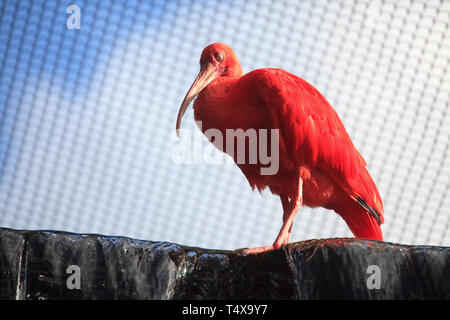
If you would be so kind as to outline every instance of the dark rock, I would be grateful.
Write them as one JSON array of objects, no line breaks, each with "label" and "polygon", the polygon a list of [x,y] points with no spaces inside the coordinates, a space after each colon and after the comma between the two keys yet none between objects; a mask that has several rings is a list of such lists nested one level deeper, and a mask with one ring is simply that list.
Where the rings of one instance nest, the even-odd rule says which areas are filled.
[{"label": "dark rock", "polygon": [[[84,235],[50,231],[19,231],[8,229],[0,229],[0,299],[7,299],[450,299],[450,248],[431,246],[409,246],[368,240],[346,239],[333,239],[313,240],[293,243],[286,247],[258,255],[243,255],[241,250],[231,251],[209,250],[182,246],[164,242],[154,242],[98,235]],[[75,286],[79,278],[79,289]],[[379,273],[379,283],[376,277]]]},{"label": "dark rock", "polygon": [[[298,294],[299,299],[450,299],[450,248],[446,247],[426,246],[409,246],[369,240],[349,239],[326,239],[324,240],[312,240],[290,245],[289,249],[297,272]],[[380,272],[380,288],[368,289],[367,283],[372,273],[369,266],[376,266]]]},{"label": "dark rock", "polygon": [[25,247],[25,238],[23,233],[12,230],[4,229],[0,229],[0,299],[16,299],[16,293],[20,291],[19,285],[23,287],[23,275],[20,274],[23,255]]}]

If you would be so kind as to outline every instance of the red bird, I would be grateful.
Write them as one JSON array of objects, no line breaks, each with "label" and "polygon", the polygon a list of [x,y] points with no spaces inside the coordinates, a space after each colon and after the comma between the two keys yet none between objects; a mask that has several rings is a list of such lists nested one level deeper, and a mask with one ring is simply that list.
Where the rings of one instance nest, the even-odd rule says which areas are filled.
[{"label": "red bird", "polygon": [[232,156],[253,189],[264,190],[267,186],[273,194],[279,195],[284,210],[282,227],[273,245],[259,248],[247,249],[245,253],[258,253],[277,248],[288,243],[294,218],[302,205],[310,207],[322,207],[333,210],[343,218],[356,238],[383,240],[380,225],[384,222],[382,201],[376,186],[367,169],[366,162],[356,149],[336,112],[318,90],[301,78],[281,69],[268,68],[255,70],[243,75],[240,63],[232,48],[222,43],[214,43],[204,48],[200,60],[200,72],[183,100],[178,114],[176,127],[178,136],[182,117],[191,101],[198,96],[194,103],[194,118],[201,122],[203,134],[207,129],[218,129],[225,137],[227,129],[242,130],[278,129],[279,167],[277,173],[270,175],[262,175],[260,169],[266,165],[259,160],[255,163],[237,161],[236,150],[217,144],[216,147]]}]

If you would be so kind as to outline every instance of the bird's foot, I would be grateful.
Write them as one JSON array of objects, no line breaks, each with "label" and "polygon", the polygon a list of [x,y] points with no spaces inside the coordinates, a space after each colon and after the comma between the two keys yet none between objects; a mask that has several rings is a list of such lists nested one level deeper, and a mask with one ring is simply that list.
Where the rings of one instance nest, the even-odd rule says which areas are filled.
[{"label": "bird's foot", "polygon": [[282,245],[287,244],[289,243],[290,233],[291,232],[282,232],[277,238],[272,246],[267,246],[250,249],[245,249],[244,252],[246,254],[255,254],[262,253],[267,251],[279,249]]},{"label": "bird's foot", "polygon": [[280,248],[280,245],[275,245],[275,244],[271,246],[257,247],[259,248],[245,249],[244,252],[246,254],[257,254],[272,250],[274,250]]}]

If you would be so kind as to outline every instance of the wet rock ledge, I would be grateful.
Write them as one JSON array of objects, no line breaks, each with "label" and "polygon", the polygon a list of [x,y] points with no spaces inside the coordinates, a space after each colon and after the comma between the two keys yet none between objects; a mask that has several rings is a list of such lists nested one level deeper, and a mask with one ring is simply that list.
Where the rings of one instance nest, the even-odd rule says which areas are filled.
[{"label": "wet rock ledge", "polygon": [[164,242],[144,241],[121,237],[77,234],[53,231],[22,231],[0,228],[0,299],[450,299],[450,247],[412,246],[367,240],[345,239],[326,239],[297,242],[281,249],[258,255],[244,256],[241,251],[226,251],[195,248]]}]

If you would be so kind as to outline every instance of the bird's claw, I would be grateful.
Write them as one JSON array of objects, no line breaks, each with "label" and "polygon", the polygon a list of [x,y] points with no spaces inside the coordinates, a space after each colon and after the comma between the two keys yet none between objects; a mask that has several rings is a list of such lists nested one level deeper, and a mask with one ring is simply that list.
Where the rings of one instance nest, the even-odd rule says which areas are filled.
[{"label": "bird's claw", "polygon": [[271,246],[266,246],[249,249],[245,249],[244,252],[244,254],[257,254],[272,250],[275,250],[281,247],[278,245],[273,245]]}]

